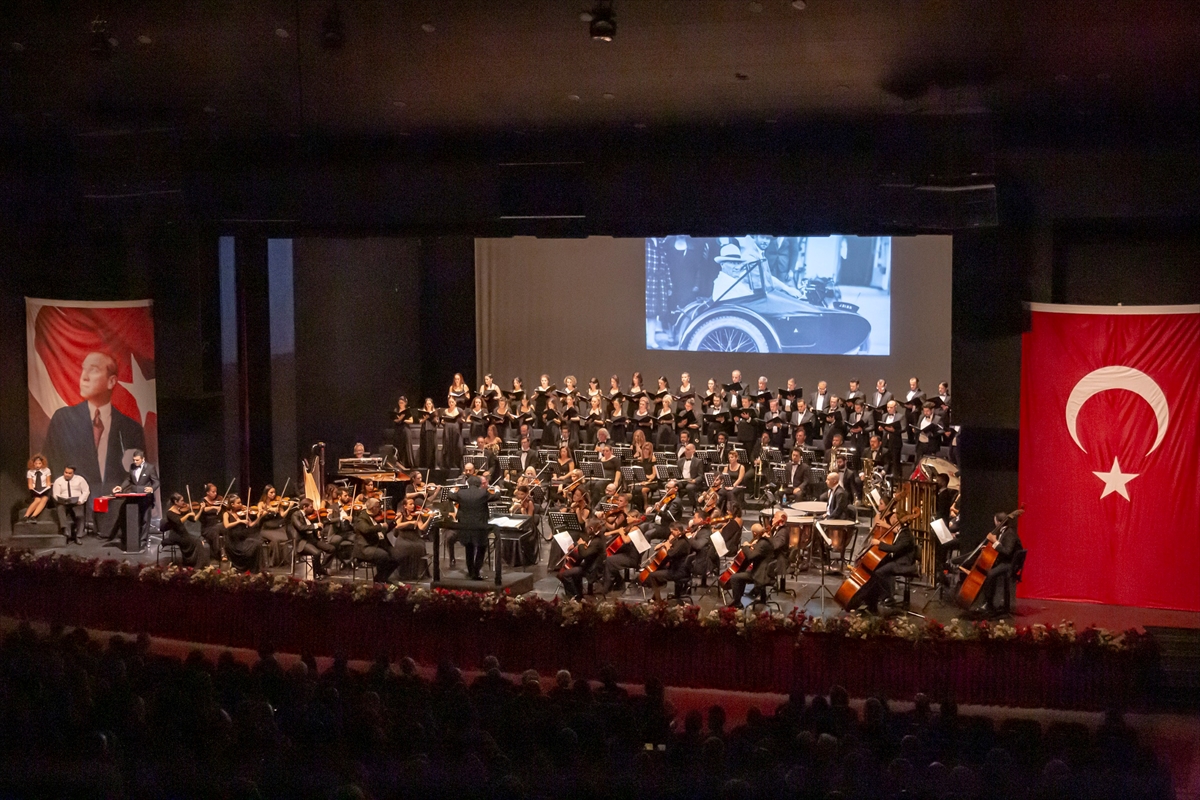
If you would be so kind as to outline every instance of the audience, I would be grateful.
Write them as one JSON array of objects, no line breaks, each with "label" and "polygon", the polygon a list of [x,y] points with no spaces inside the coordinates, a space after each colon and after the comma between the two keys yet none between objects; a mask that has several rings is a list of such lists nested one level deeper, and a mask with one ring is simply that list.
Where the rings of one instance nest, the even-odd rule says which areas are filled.
[{"label": "audience", "polygon": [[982,800],[1072,798],[1170,798],[1170,777],[1115,713],[1093,735],[1085,726],[1013,719],[996,726],[987,718],[959,716],[954,703],[917,695],[912,712],[895,713],[885,698],[869,698],[858,715],[844,689],[834,687],[828,697],[794,694],[770,716],[751,708],[744,723],[728,729],[723,707],[677,715],[658,681],[647,681],[643,693],[627,693],[612,666],[601,668],[599,686],[560,670],[547,693],[533,670],[510,681],[495,658],[484,659],[481,675],[468,683],[457,668],[443,663],[430,681],[421,677],[411,658],[394,665],[382,659],[360,673],[339,658],[322,674],[311,655],[285,670],[267,648],[249,668],[225,652],[212,664],[198,650],[182,660],[150,653],[148,640],[113,637],[106,646],[81,630],[54,629],[44,638],[23,625],[0,644],[0,796],[119,798],[593,798],[773,800],[785,798],[978,798]]}]

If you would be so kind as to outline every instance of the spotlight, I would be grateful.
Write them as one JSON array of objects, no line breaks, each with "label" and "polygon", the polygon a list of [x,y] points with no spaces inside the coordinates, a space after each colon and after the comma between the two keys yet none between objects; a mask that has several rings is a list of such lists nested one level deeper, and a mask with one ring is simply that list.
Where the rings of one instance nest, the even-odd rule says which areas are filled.
[{"label": "spotlight", "polygon": [[333,3],[322,20],[321,43],[324,48],[332,50],[340,49],[345,41],[345,32],[338,5]]},{"label": "spotlight", "polygon": [[102,59],[107,58],[111,55],[113,47],[113,40],[109,37],[107,22],[98,16],[91,24],[91,34],[89,50],[94,57]]},{"label": "spotlight", "polygon": [[596,41],[612,42],[616,34],[616,25],[611,0],[599,0],[591,13],[592,18],[589,24],[589,32],[592,39]]}]

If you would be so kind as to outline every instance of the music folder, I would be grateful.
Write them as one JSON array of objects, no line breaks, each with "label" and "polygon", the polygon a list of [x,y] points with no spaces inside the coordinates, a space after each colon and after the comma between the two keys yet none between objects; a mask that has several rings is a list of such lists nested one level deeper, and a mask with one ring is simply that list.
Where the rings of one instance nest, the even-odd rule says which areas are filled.
[{"label": "music folder", "polygon": [[643,553],[651,548],[651,544],[646,539],[641,530],[635,527],[629,531],[628,535],[630,540],[634,545],[639,554]]},{"label": "music folder", "polygon": [[561,531],[553,535],[554,541],[559,545],[561,550],[565,553],[569,551],[574,546],[575,542],[570,533],[566,531]]},{"label": "music folder", "polygon": [[942,519],[938,518],[931,521],[931,528],[939,540],[940,544],[945,545],[952,541],[955,537]]}]

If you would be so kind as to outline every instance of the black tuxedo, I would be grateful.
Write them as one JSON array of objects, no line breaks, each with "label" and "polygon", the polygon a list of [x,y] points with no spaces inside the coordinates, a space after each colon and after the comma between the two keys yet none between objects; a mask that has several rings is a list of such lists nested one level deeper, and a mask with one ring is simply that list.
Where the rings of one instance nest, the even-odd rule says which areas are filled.
[{"label": "black tuxedo", "polygon": [[915,564],[917,549],[915,540],[907,525],[902,525],[891,544],[881,543],[877,548],[888,555],[873,572],[865,591],[861,593],[852,607],[857,607],[858,602],[866,603],[873,613],[881,598],[891,598],[894,592],[894,576],[915,574],[917,570]]},{"label": "black tuxedo", "polygon": [[830,422],[828,416],[818,415],[819,418],[823,420],[823,448],[827,450],[831,447],[832,438],[835,433],[842,433],[843,439],[847,438],[847,424],[846,426],[847,415],[844,406],[840,406],[830,415],[834,418]]},{"label": "black tuxedo", "polygon": [[894,399],[893,393],[889,391],[885,391],[881,393],[877,391],[872,392],[869,404],[873,407],[882,411],[886,409],[886,404]]},{"label": "black tuxedo", "polygon": [[[832,491],[832,502],[827,504],[827,518],[835,520],[856,520],[856,515],[850,507],[850,494],[840,482]],[[823,498],[828,502],[831,496],[830,492],[826,491]]]},{"label": "black tuxedo", "polygon": [[480,486],[469,486],[453,490],[450,494],[450,498],[457,506],[457,541],[463,543],[467,553],[467,570],[469,577],[479,580],[483,561],[487,552],[487,536],[490,529],[488,504],[493,492]]},{"label": "black tuxedo", "polygon": [[687,494],[693,506],[696,504],[699,491],[703,488],[703,462],[697,455],[690,460],[690,480],[684,481],[683,476],[685,464],[689,463],[686,458],[680,459],[678,463],[680,474],[679,486],[682,492]]},{"label": "black tuxedo", "polygon": [[57,475],[67,466],[75,466],[77,474],[85,478],[89,485],[98,489],[117,485],[125,473],[122,461],[125,449],[145,449],[145,437],[142,425],[112,407],[106,448],[104,477],[101,481],[99,461],[95,448],[95,439],[87,402],[58,409],[51,418],[44,446],[50,468]]},{"label": "black tuxedo", "polygon": [[485,460],[481,472],[487,476],[490,483],[494,483],[499,481],[501,477],[501,470],[499,458],[495,452],[489,448],[485,448],[483,452]]},{"label": "black tuxedo", "polygon": [[[154,494],[159,488],[159,480],[156,468],[144,460],[140,468],[132,465],[124,480],[120,483],[119,487],[122,492],[145,493],[147,498],[134,501],[131,497],[124,502],[137,502],[139,511],[139,541],[145,542],[151,515],[154,505]],[[145,488],[150,488],[151,492],[145,492]]]},{"label": "black tuxedo", "polygon": [[668,539],[670,525],[683,520],[684,514],[682,501],[678,495],[675,499],[666,505],[651,521],[653,525],[650,529],[649,539],[654,540]]},{"label": "black tuxedo", "polygon": [[802,500],[806,499],[809,493],[807,488],[810,478],[810,468],[802,459],[797,463],[789,461],[784,466],[783,485],[790,495],[796,490],[800,490],[797,499]]},{"label": "black tuxedo", "polygon": [[[886,411],[881,417],[877,425],[881,434],[884,448],[889,453],[889,471],[894,476],[898,476],[901,472],[902,439],[907,426],[904,412],[898,409],[893,419],[889,423]],[[883,429],[884,424],[895,428],[895,432]]]},{"label": "black tuxedo", "polygon": [[732,596],[731,605],[739,605],[747,585],[752,582],[758,586],[764,586],[769,580],[769,571],[773,553],[773,547],[769,537],[763,536],[753,541],[743,545],[748,563],[741,571],[733,575],[729,582],[729,590]]},{"label": "black tuxedo", "polygon": [[525,451],[520,451],[517,455],[519,466],[519,471],[522,472],[527,468],[531,466],[538,470],[539,466],[539,460],[537,452],[532,449]]}]

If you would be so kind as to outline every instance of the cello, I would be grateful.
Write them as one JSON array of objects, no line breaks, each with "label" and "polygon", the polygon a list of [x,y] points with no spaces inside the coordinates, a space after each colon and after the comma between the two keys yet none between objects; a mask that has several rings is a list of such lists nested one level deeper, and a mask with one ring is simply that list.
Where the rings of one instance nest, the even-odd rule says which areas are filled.
[{"label": "cello", "polygon": [[[746,546],[745,544],[738,551],[727,567],[717,579],[722,588],[726,587],[734,575],[740,572],[748,566],[748,560]],[[785,524],[786,520],[772,522],[765,530],[762,535],[748,544],[752,544],[762,538],[769,538],[777,529]]]},{"label": "cello", "polygon": [[1005,522],[995,528],[987,535],[976,549],[978,554],[971,569],[960,567],[966,574],[956,596],[956,602],[961,608],[969,610],[974,604],[981,590],[988,573],[999,555],[994,542],[988,542],[987,536],[996,535],[1008,522],[1024,513],[1024,508],[1018,508],[1008,514]]},{"label": "cello", "polygon": [[[835,601],[844,609],[849,609],[855,599],[865,587],[875,570],[888,554],[880,549],[878,545],[872,545],[860,556],[835,595]],[[896,522],[889,526],[886,522],[896,498],[894,497],[873,527],[870,538],[879,540],[881,544],[892,544],[899,529],[908,522],[919,517],[921,513],[921,507],[906,515],[899,516]]]}]

